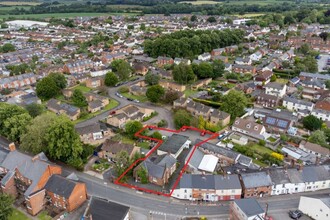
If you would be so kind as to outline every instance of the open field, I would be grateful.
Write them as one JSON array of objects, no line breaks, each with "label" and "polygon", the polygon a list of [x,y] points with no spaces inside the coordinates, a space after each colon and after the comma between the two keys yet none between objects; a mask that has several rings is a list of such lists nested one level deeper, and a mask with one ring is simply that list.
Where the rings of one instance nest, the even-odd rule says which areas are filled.
[{"label": "open field", "polygon": [[230,1],[227,3],[224,4],[233,5],[244,5],[242,4],[251,5],[255,4],[258,5],[262,5],[275,4],[292,3],[292,1],[280,0],[243,0],[239,1]]},{"label": "open field", "polygon": [[261,16],[266,15],[263,13],[248,13],[250,14],[238,15],[234,15],[236,16],[245,18],[249,18]]},{"label": "open field", "polygon": [[208,4],[218,4],[223,2],[210,1],[208,0],[203,1],[205,0],[199,0],[197,1],[183,1],[179,3],[189,3],[193,5],[197,5]]},{"label": "open field", "polygon": [[22,2],[18,1],[17,2],[15,1],[16,2],[8,1],[0,1],[0,5],[13,6],[18,6],[27,5],[32,6],[39,5],[42,3],[38,2],[28,2],[20,1]]},{"label": "open field", "polygon": [[19,19],[31,19],[35,18],[40,19],[53,18],[51,17],[58,18],[65,18],[84,17],[93,17],[100,16],[119,15],[124,15],[129,16],[138,15],[135,13],[50,13],[48,14],[38,14],[20,15],[0,15],[0,18],[6,18],[13,17]]}]

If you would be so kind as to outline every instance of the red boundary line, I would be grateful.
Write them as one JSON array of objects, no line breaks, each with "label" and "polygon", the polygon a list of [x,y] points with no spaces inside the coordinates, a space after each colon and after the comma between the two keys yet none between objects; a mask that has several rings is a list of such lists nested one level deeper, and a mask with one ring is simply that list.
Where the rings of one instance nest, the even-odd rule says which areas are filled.
[{"label": "red boundary line", "polygon": [[[173,130],[164,128],[160,128],[155,126],[151,126],[147,125],[135,134],[135,136],[141,138],[150,140],[158,142],[158,144],[150,151],[148,153],[145,157],[139,159],[132,163],[127,170],[118,177],[114,182],[114,184],[115,184],[130,188],[158,195],[161,195],[166,197],[170,197],[176,188],[190,161],[196,149],[202,144],[208,141],[209,140],[216,138],[219,134],[218,133],[214,133],[206,130],[199,129],[194,127],[186,126],[181,127],[179,130]],[[184,132],[188,129],[200,132],[200,133],[204,132],[207,134],[211,135],[211,137],[193,146],[194,148],[183,168],[181,170],[179,176],[176,180],[169,194],[167,194],[153,190],[136,186],[130,184],[124,183],[120,183],[120,180],[138,163],[147,159],[163,142],[163,140],[161,140],[142,135],[140,134],[145,130],[150,128],[157,130],[161,130],[176,133]]]}]

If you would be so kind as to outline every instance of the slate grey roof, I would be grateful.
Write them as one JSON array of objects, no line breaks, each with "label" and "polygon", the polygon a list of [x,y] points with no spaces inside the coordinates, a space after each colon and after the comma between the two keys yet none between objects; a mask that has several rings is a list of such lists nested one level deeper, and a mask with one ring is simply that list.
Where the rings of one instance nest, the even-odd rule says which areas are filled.
[{"label": "slate grey roof", "polygon": [[76,185],[76,182],[73,181],[59,175],[52,175],[47,182],[45,186],[45,189],[48,191],[61,196],[61,197],[68,198],[69,198],[73,191]]},{"label": "slate grey roof", "polygon": [[307,77],[312,78],[326,80],[330,80],[330,75],[328,74],[313,73],[301,72],[299,76]]},{"label": "slate grey roof", "polygon": [[[44,160],[37,159],[33,161],[31,157],[17,151],[11,151],[7,156],[1,165],[3,167],[11,171],[15,170],[16,167],[22,175],[32,181],[31,185],[28,187],[24,194],[25,196],[29,196],[32,192],[33,194],[34,189],[37,185],[42,175],[43,175],[49,164]],[[45,157],[43,153],[38,155],[42,158],[40,159],[45,159]]]},{"label": "slate grey roof", "polygon": [[[206,142],[202,144],[199,147],[215,153],[218,154],[223,155],[234,160],[236,160],[238,158],[239,154],[231,150],[226,149],[222,147],[217,146],[217,145]],[[197,144],[198,143],[202,142],[202,140],[198,139],[197,139],[195,143]]]},{"label": "slate grey roof", "polygon": [[89,207],[89,213],[92,217],[93,220],[103,220],[108,219],[119,220],[123,220],[126,216],[129,211],[130,208],[126,206],[116,203],[104,200],[98,198],[92,197]]},{"label": "slate grey roof", "polygon": [[263,209],[257,201],[256,199],[252,198],[247,198],[249,199],[244,199],[236,200],[234,201],[239,208],[245,213],[247,217],[249,217],[257,215],[264,213],[264,211]]},{"label": "slate grey roof", "polygon": [[[194,152],[191,158],[190,159],[189,164],[190,166],[195,168],[197,169],[201,162],[205,154],[200,150],[197,148]],[[194,148],[191,148],[191,150],[187,156],[185,160],[186,161],[188,161],[189,158],[192,153]]]},{"label": "slate grey roof", "polygon": [[271,179],[274,184],[282,184],[291,183],[290,178],[289,180],[288,172],[282,169],[271,169],[270,171],[269,169],[269,174]]},{"label": "slate grey roof", "polygon": [[301,172],[296,169],[288,169],[288,172],[289,178],[292,184],[293,183],[304,183],[304,178],[303,180],[302,172]]},{"label": "slate grey roof", "polygon": [[174,134],[166,140],[158,149],[165,152],[169,152],[173,154],[177,153],[177,152],[182,146],[189,138],[189,137],[182,135],[176,134]]},{"label": "slate grey roof", "polygon": [[312,166],[304,167],[302,171],[302,176],[305,182],[309,182],[324,181],[329,179],[330,175],[330,170],[325,167],[330,165],[325,165],[323,166]]},{"label": "slate grey roof", "polygon": [[88,134],[92,133],[101,132],[100,124],[98,123],[93,124],[87,125],[83,127],[77,127],[75,128],[77,132],[81,135]]},{"label": "slate grey roof", "polygon": [[192,174],[184,174],[180,180],[180,182],[178,186],[178,188],[200,189],[217,189],[219,190],[224,189],[222,190],[229,189],[241,189],[241,185],[238,176],[236,174],[224,176],[220,175],[212,175]]},{"label": "slate grey roof", "polygon": [[146,159],[143,163],[143,165],[147,171],[149,176],[155,177],[158,178],[163,178],[165,170],[165,166],[160,166],[162,165],[155,164],[148,159]]},{"label": "slate grey roof", "polygon": [[172,167],[175,163],[176,165],[177,160],[172,156],[167,154],[160,160],[161,161],[157,164],[161,166]]},{"label": "slate grey roof", "polygon": [[272,182],[270,176],[265,172],[257,172],[255,173],[251,173],[241,174],[242,180],[244,184],[245,188],[253,188],[265,186],[271,186],[272,184]]},{"label": "slate grey roof", "polygon": [[15,172],[13,171],[9,171],[3,178],[1,181],[2,186],[3,185],[7,185],[6,184],[15,174]]},{"label": "slate grey roof", "polygon": [[328,198],[320,198],[320,199],[326,206],[330,208],[330,197],[326,197]]},{"label": "slate grey roof", "polygon": [[3,148],[8,148],[8,147],[11,142],[7,139],[4,137],[0,136],[0,147]]},{"label": "slate grey roof", "polygon": [[288,97],[284,97],[283,101],[290,102],[296,104],[298,104],[311,107],[313,104],[312,102],[307,101],[294,98]]},{"label": "slate grey roof", "polygon": [[271,88],[279,90],[282,90],[283,89],[285,84],[282,84],[274,82],[271,82],[267,84],[263,87],[267,88]]}]

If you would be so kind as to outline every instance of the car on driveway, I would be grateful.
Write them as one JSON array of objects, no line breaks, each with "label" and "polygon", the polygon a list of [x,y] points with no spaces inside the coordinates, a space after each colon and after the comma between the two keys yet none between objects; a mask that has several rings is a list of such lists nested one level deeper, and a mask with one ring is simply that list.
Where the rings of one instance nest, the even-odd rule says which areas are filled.
[{"label": "car on driveway", "polygon": [[133,101],[133,99],[129,98],[126,99],[129,101]]},{"label": "car on driveway", "polygon": [[299,219],[302,215],[303,214],[300,210],[297,210],[293,211],[289,211],[289,216],[293,219]]},{"label": "car on driveway", "polygon": [[139,103],[140,101],[136,99],[132,101],[135,101],[133,102]]}]

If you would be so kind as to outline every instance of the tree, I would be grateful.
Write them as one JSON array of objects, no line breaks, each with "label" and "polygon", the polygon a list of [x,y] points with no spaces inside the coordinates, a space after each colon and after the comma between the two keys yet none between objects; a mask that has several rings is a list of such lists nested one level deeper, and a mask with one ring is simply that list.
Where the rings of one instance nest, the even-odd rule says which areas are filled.
[{"label": "tree", "polygon": [[141,24],[140,27],[141,30],[144,31],[146,30],[146,28],[145,24]]},{"label": "tree", "polygon": [[26,106],[25,107],[26,111],[27,110],[31,117],[35,118],[36,117],[42,114],[45,110],[44,106],[40,104],[34,103],[32,103]]},{"label": "tree", "polygon": [[319,119],[313,115],[310,115],[308,116],[303,119],[303,123],[304,127],[308,129],[309,130],[314,131],[320,129],[322,127],[322,123],[323,123],[321,119]]},{"label": "tree", "polygon": [[316,131],[315,131],[310,135],[309,140],[310,142],[318,144],[322,146],[327,146],[327,138],[324,132],[325,131],[318,130]]},{"label": "tree", "polygon": [[13,44],[9,43],[5,43],[1,48],[0,46],[0,52],[6,53],[10,52],[15,51],[15,46]]},{"label": "tree", "polygon": [[315,58],[311,56],[308,56],[304,58],[303,61],[304,66],[305,64],[306,70],[306,71],[314,73],[318,71],[318,67],[317,62]]},{"label": "tree", "polygon": [[54,80],[54,81],[56,84],[56,85],[59,89],[63,89],[66,88],[67,84],[67,83],[66,79],[64,75],[60,73],[50,73],[48,77],[49,77]]},{"label": "tree", "polygon": [[50,77],[46,77],[36,83],[36,91],[37,95],[41,100],[45,101],[50,99],[60,94],[60,89],[57,85],[55,81]]},{"label": "tree", "polygon": [[9,218],[12,214],[14,210],[12,204],[13,206],[14,200],[9,194],[1,193],[0,194],[0,219],[3,220],[8,220]]},{"label": "tree", "polygon": [[185,110],[177,110],[179,111],[175,112],[174,117],[174,122],[177,129],[180,129],[181,127],[187,125],[185,126],[190,126],[192,118],[191,114]]},{"label": "tree", "polygon": [[197,16],[196,15],[193,15],[190,17],[190,21],[193,22],[197,21]]},{"label": "tree", "polygon": [[277,78],[275,74],[273,74],[270,79],[271,82],[275,82]]},{"label": "tree", "polygon": [[117,68],[117,73],[120,80],[126,80],[130,77],[132,70],[130,65],[125,61],[121,62],[120,62]]},{"label": "tree", "polygon": [[149,87],[146,92],[146,96],[151,102],[155,103],[159,102],[162,97],[164,96],[165,92],[164,88],[159,85],[154,85],[150,87]]},{"label": "tree", "polygon": [[153,133],[152,133],[151,137],[157,139],[162,140],[162,134],[160,132],[156,131]]},{"label": "tree", "polygon": [[149,181],[148,182],[148,177],[147,170],[143,167],[142,166],[138,169],[137,174],[138,178],[139,177],[141,183],[143,184],[147,184]]},{"label": "tree", "polygon": [[75,106],[80,107],[85,107],[89,104],[88,103],[86,99],[81,90],[77,89],[75,89],[72,95],[72,100]]},{"label": "tree", "polygon": [[136,133],[142,129],[143,127],[142,123],[138,121],[130,121],[125,124],[125,130],[126,134],[132,138],[136,138],[135,136],[135,132]]},{"label": "tree", "polygon": [[27,111],[23,108],[19,106],[6,103],[0,102],[0,135],[6,136],[6,129],[4,129],[4,124],[6,120],[13,117],[18,115],[27,113]]},{"label": "tree", "polygon": [[326,32],[322,32],[319,34],[319,38],[320,37],[325,41],[326,41],[329,35],[330,34]]},{"label": "tree", "polygon": [[173,104],[173,101],[177,100],[179,97],[179,93],[177,91],[171,90],[167,90],[165,93],[164,98],[163,96],[162,102],[166,103],[167,104]]},{"label": "tree", "polygon": [[246,97],[243,92],[232,90],[227,95],[223,96],[222,100],[223,102],[221,108],[224,111],[230,114],[232,119],[234,119],[239,116],[243,114],[248,102],[247,98]]},{"label": "tree", "polygon": [[325,83],[327,89],[330,89],[330,80],[326,80]]},{"label": "tree", "polygon": [[115,86],[118,82],[119,81],[118,78],[115,74],[116,73],[111,72],[107,72],[105,76],[105,85],[108,86]]},{"label": "tree", "polygon": [[118,177],[124,173],[128,168],[130,164],[130,160],[127,151],[122,150],[116,154],[115,159],[116,163],[114,163],[114,167]]},{"label": "tree", "polygon": [[198,65],[193,65],[194,72],[198,77],[199,78],[203,79],[204,78],[209,78],[213,77],[213,68],[211,64],[207,62],[203,62]]},{"label": "tree", "polygon": [[28,125],[26,129],[26,133],[23,134],[21,138],[21,142],[20,149],[24,151],[34,153],[32,154],[37,154],[41,152],[48,154],[48,143],[45,137],[48,131],[48,129],[52,124],[56,123],[57,117],[55,114],[49,112],[38,116],[32,120],[30,124]]},{"label": "tree", "polygon": [[215,17],[211,16],[212,17],[208,17],[207,21],[211,23],[217,22],[216,21]]},{"label": "tree", "polygon": [[295,20],[293,16],[291,15],[293,14],[288,14],[290,15],[286,15],[284,18],[284,23],[286,24],[290,24],[295,23]]},{"label": "tree", "polygon": [[190,81],[195,80],[196,77],[193,71],[191,66],[183,63],[179,63],[181,64],[175,66],[172,73],[174,81],[175,81],[181,84],[188,84]]},{"label": "tree", "polygon": [[221,60],[214,60],[212,64],[213,70],[213,76],[212,78],[222,77],[224,73],[225,65],[223,61]]},{"label": "tree", "polygon": [[303,54],[308,54],[309,50],[310,52],[310,48],[309,44],[304,43],[304,45],[303,43],[299,49],[299,51]]},{"label": "tree", "polygon": [[149,84],[150,85],[154,85],[158,84],[160,79],[159,75],[151,73],[147,73],[145,77],[145,82]]},{"label": "tree", "polygon": [[12,141],[19,141],[21,136],[26,132],[26,128],[32,119],[32,117],[27,113],[22,113],[24,114],[15,115],[9,118],[4,121],[4,126],[3,128],[6,132],[6,137]]}]

